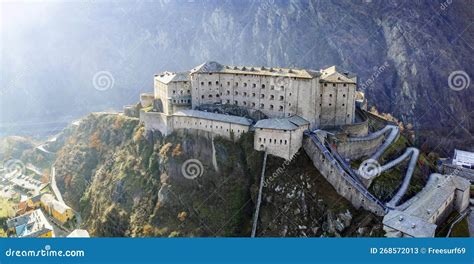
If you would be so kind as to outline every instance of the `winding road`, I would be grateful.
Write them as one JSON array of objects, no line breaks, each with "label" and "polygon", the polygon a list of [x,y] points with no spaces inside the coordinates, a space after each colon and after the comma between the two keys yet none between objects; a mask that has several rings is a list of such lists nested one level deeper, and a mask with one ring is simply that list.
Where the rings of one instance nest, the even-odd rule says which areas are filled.
[{"label": "winding road", "polygon": [[387,163],[381,167],[381,173],[392,168],[402,162],[410,156],[410,161],[403,180],[402,184],[400,188],[394,196],[386,205],[390,208],[395,208],[398,204],[407,191],[409,186],[416,167],[419,154],[419,149],[410,147],[406,149],[406,151],[398,158]]},{"label": "winding road", "polygon": [[400,130],[398,126],[388,125],[381,130],[380,131],[384,134],[389,131],[390,131],[389,135],[386,137],[383,143],[371,157],[371,159],[376,160],[378,160],[388,147],[398,138]]},{"label": "winding road", "polygon": [[[405,160],[410,157],[410,161],[400,188],[394,196],[386,205],[390,208],[395,208],[407,191],[417,164],[419,154],[419,150],[416,148],[410,147],[399,157],[381,166],[377,164],[377,168],[372,168],[378,170],[377,173],[371,173],[369,172],[359,176],[369,181],[369,183],[383,172],[391,169]],[[400,130],[398,126],[388,125],[382,129],[366,136],[357,138],[350,138],[349,141],[355,142],[353,141],[373,140],[383,134],[389,133],[384,140],[382,144],[368,160],[378,161],[387,148],[396,141],[400,133]],[[369,166],[374,165],[369,162],[363,166]],[[358,171],[366,171],[365,169],[361,169]]]},{"label": "winding road", "polygon": [[371,141],[376,139],[382,135],[389,133],[384,140],[382,144],[378,148],[375,152],[369,159],[378,160],[380,157],[391,144],[398,138],[400,131],[399,127],[397,126],[391,125],[387,125],[382,129],[377,131],[366,136],[360,137],[350,137],[346,140],[349,142],[352,142]]}]

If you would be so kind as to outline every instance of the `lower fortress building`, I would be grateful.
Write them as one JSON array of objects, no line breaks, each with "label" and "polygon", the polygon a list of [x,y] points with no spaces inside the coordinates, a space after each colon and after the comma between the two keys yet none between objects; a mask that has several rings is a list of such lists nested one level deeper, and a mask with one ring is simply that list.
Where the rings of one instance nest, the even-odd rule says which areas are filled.
[{"label": "lower fortress building", "polygon": [[[301,149],[307,153],[314,165],[339,194],[351,202],[356,209],[362,208],[384,217],[384,229],[388,236],[427,237],[434,236],[436,228],[453,210],[464,216],[469,204],[469,181],[456,175],[432,174],[426,186],[420,193],[403,203],[403,198],[406,193],[417,163],[419,152],[416,148],[408,148],[404,154],[382,166],[377,162],[386,149],[398,138],[400,130],[397,125],[367,111],[367,103],[362,92],[357,91],[357,77],[351,73],[339,70],[335,66],[319,70],[240,66],[228,66],[213,62],[207,62],[187,72],[164,72],[154,76],[154,94],[142,94],[138,105],[125,107],[124,114],[131,116],[139,116],[147,131],[158,131],[165,136],[178,129],[189,129],[205,131],[211,135],[236,140],[244,133],[252,133],[254,138],[254,149],[289,160]],[[374,179],[384,172],[405,161],[409,161],[407,171],[397,192],[391,200],[382,202],[368,191]],[[357,160],[367,158],[358,170],[351,168],[351,160]],[[369,120],[372,128],[378,123],[379,131],[369,130]]]}]

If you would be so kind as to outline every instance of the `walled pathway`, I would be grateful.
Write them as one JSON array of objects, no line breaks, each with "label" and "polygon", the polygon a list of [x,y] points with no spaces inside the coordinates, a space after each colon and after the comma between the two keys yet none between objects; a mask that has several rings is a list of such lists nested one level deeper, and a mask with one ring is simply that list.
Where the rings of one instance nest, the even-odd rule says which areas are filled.
[{"label": "walled pathway", "polygon": [[261,174],[259,190],[257,201],[256,210],[254,216],[253,224],[252,229],[251,237],[255,237],[256,236],[256,232],[258,221],[259,214],[262,197],[264,181],[265,171],[266,164],[267,158],[267,153],[265,150]]},{"label": "walled pathway", "polygon": [[219,171],[217,163],[216,152],[214,141],[214,136],[212,136],[212,163],[215,170],[217,172]]},{"label": "walled pathway", "polygon": [[57,200],[62,203],[65,204],[61,194],[57,186],[55,178],[55,168],[53,165],[51,168],[51,178],[50,183],[52,190],[55,195]]},{"label": "walled pathway", "polygon": [[376,160],[378,160],[380,157],[385,151],[398,137],[400,132],[399,127],[391,125],[387,125],[384,129],[380,130],[381,131],[385,134],[388,130],[390,133],[386,138],[383,143],[371,157],[371,159]]},{"label": "walled pathway", "polygon": [[410,161],[403,180],[402,184],[400,188],[390,201],[386,205],[390,208],[396,207],[408,189],[413,174],[416,167],[419,154],[419,150],[416,148],[407,148],[403,155],[402,155],[396,159],[391,161],[387,163],[381,167],[381,172],[385,171],[391,168],[405,160],[407,158],[411,156]]},{"label": "walled pathway", "polygon": [[[470,214],[471,209],[468,207],[464,212],[460,213],[460,214],[457,218],[451,225],[446,236],[446,237],[450,237],[453,227],[462,220],[468,215]],[[469,219],[468,220],[469,222]]]},{"label": "walled pathway", "polygon": [[[340,175],[341,179],[352,186],[354,194],[358,194],[367,199],[365,206],[369,206],[365,208],[379,215],[385,215],[387,208],[381,201],[368,191],[366,187],[356,179],[347,171],[343,167],[339,161],[334,156],[331,152],[321,141],[315,133],[316,132],[309,132],[305,133],[305,136],[309,136],[310,140],[305,142],[314,144],[314,147],[303,144],[305,151],[313,162],[318,170],[322,173],[325,171],[318,167],[319,161],[314,155],[323,155],[331,165],[334,170],[339,172],[332,175],[323,175],[337,190],[337,186],[338,179],[333,179],[334,175]],[[338,193],[347,199],[352,202],[350,197],[355,198],[351,193],[340,193],[338,190]],[[313,149],[317,152],[311,150]]]}]

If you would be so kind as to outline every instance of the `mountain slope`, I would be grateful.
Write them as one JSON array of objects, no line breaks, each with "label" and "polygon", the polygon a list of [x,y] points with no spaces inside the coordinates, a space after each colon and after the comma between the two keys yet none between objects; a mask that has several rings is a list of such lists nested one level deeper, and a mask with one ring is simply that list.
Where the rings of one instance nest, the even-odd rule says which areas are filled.
[{"label": "mountain slope", "polygon": [[[474,130],[473,117],[474,93],[471,86],[456,92],[448,87],[448,78],[453,71],[463,71],[472,78],[474,31],[473,21],[474,11],[470,1],[329,1],[279,1],[275,0],[257,1],[145,1],[113,3],[79,2],[42,4],[42,13],[47,19],[27,21],[19,27],[14,23],[6,23],[4,28],[9,40],[3,47],[8,51],[1,62],[3,71],[0,119],[2,123],[23,120],[29,125],[32,119],[66,119],[111,107],[119,108],[143,92],[152,90],[152,77],[156,72],[166,70],[187,70],[207,60],[216,60],[226,64],[309,67],[316,69],[335,64],[358,74],[360,87],[365,91],[370,103],[376,105],[382,112],[391,113],[406,123],[412,123],[417,131],[419,146],[425,142],[450,157],[452,148],[474,145],[472,134]],[[105,91],[95,90],[92,78],[100,71],[109,71],[113,78],[112,87]],[[28,12],[30,5],[1,3],[6,17],[16,7],[23,12]],[[31,40],[28,26],[48,33]],[[17,43],[38,43],[33,47],[26,47]],[[17,108],[25,102],[28,107]],[[67,16],[73,10],[76,16]]]}]

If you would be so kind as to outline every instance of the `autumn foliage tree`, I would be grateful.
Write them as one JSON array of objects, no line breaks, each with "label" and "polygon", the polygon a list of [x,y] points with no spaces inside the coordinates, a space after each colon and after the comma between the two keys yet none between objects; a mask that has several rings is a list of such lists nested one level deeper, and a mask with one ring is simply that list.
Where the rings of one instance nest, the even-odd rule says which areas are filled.
[{"label": "autumn foliage tree", "polygon": [[89,140],[89,147],[92,148],[96,148],[94,149],[99,150],[102,144],[100,137],[100,135],[98,131],[91,135],[91,136]]}]

